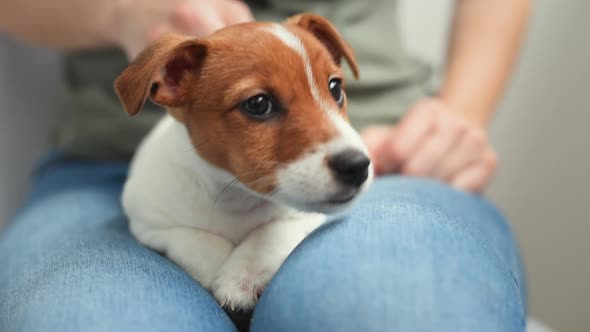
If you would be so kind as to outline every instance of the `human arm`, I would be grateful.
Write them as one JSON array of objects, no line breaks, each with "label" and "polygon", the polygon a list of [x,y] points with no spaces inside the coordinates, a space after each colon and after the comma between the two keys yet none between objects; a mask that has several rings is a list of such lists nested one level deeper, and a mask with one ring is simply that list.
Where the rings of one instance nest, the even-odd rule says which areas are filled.
[{"label": "human arm", "polygon": [[51,1],[23,0],[16,1],[0,0],[0,30],[17,38],[36,45],[65,49],[84,49],[108,46],[117,46],[125,49],[129,56],[133,57],[151,41],[164,32],[172,31],[200,36],[206,35],[226,25],[252,20],[252,15],[247,5],[238,0],[107,0],[96,1],[78,0],[55,0]]},{"label": "human arm", "polygon": [[393,127],[381,126],[371,127],[364,131],[363,136],[371,152],[377,173],[382,174],[396,172],[407,175],[433,178],[467,191],[482,191],[494,175],[497,165],[496,154],[487,137],[487,127],[492,114],[508,80],[524,35],[530,4],[530,0],[457,0],[456,5],[444,79],[439,95],[419,102],[411,108],[398,125]]}]

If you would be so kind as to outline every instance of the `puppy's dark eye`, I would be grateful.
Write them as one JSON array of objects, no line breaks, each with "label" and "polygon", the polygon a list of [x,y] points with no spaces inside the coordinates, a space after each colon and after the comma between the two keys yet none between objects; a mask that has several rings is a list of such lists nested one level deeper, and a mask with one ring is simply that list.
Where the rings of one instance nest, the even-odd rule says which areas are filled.
[{"label": "puppy's dark eye", "polygon": [[240,109],[248,115],[253,117],[257,119],[265,119],[272,115],[273,111],[273,104],[270,97],[265,94],[260,94],[249,98],[240,104]]},{"label": "puppy's dark eye", "polygon": [[334,78],[329,81],[329,89],[334,99],[338,104],[338,105],[342,106],[342,105],[344,101],[344,93],[342,89],[342,83],[341,79],[335,78]]}]

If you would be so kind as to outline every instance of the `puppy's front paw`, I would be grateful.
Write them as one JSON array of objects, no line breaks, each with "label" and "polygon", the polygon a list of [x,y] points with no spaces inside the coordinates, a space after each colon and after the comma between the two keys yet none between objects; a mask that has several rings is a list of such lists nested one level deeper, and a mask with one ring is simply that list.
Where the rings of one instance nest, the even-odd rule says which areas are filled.
[{"label": "puppy's front paw", "polygon": [[274,274],[270,269],[264,269],[240,267],[236,269],[222,269],[219,276],[211,283],[211,291],[221,306],[236,311],[236,310],[247,311],[253,309],[264,289]]}]

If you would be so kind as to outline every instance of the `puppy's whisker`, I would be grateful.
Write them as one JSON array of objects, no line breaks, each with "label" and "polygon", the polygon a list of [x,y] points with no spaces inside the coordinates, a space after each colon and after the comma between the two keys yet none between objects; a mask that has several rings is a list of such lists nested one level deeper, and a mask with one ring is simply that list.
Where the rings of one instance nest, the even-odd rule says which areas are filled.
[{"label": "puppy's whisker", "polygon": [[[266,174],[264,175],[259,177],[251,181],[247,181],[250,186],[258,184],[262,182],[271,181],[273,180],[273,176],[270,174]],[[259,172],[255,171],[253,172],[243,174],[243,176],[255,175]]]},{"label": "puppy's whisker", "polygon": [[228,189],[239,180],[238,177],[236,177],[224,187],[217,196],[212,206],[212,212],[214,209],[216,204],[224,192]]},{"label": "puppy's whisker", "polygon": [[195,150],[196,149],[197,149],[203,145],[209,142],[209,140],[203,140],[205,141],[201,142],[200,143],[193,146]]},{"label": "puppy's whisker", "polygon": [[189,151],[187,152],[193,152],[193,153],[197,151],[200,147],[210,142],[208,141],[210,140],[206,140],[197,144],[191,144],[191,147]]},{"label": "puppy's whisker", "polygon": [[247,181],[247,185],[245,184],[243,185],[248,187],[254,185],[259,184],[259,183],[273,180],[273,177],[272,177],[268,175],[264,175],[257,178],[252,179],[254,180],[249,180]]}]

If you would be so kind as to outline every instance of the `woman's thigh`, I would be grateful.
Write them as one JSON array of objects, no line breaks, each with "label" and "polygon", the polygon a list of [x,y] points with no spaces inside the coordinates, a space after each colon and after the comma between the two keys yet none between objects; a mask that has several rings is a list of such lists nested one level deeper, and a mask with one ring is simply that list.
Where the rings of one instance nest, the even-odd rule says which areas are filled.
[{"label": "woman's thigh", "polygon": [[59,159],[49,162],[39,170],[30,198],[0,237],[0,331],[231,331],[236,330],[229,319],[208,293],[170,261],[137,243],[130,235],[119,202],[120,193],[126,174],[126,165],[73,162]]},{"label": "woman's thigh", "polygon": [[264,293],[255,311],[252,323],[253,331],[415,331],[524,331],[526,304],[525,286],[518,252],[508,224],[493,206],[480,197],[459,192],[434,182],[409,178],[388,177],[378,180],[371,191],[344,217],[322,227],[305,240],[286,261]]}]

